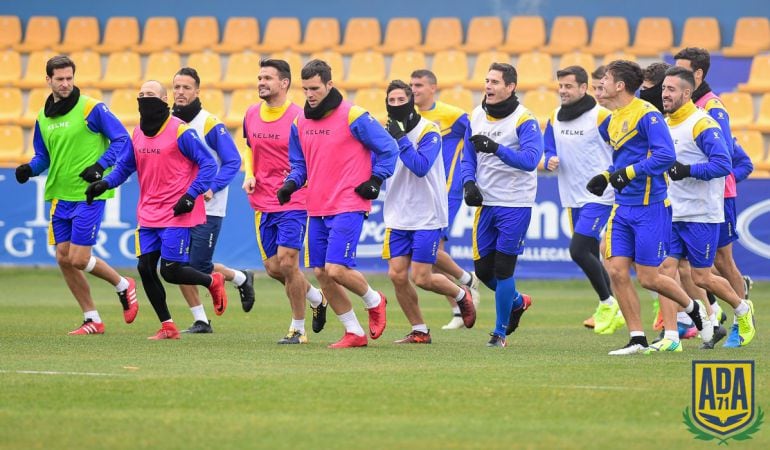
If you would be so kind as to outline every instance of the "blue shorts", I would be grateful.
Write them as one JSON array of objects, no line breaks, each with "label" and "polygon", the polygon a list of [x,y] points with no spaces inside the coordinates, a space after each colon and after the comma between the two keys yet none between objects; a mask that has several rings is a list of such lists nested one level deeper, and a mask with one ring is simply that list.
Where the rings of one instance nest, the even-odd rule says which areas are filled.
[{"label": "blue shorts", "polygon": [[307,224],[307,215],[305,211],[299,211],[295,210],[282,212],[264,213],[260,211],[255,211],[255,224],[257,242],[263,261],[277,254],[278,246],[299,250],[302,248]]},{"label": "blue shorts", "polygon": [[570,220],[570,226],[573,233],[577,233],[585,236],[592,237],[598,241],[602,231],[606,224],[612,209],[612,205],[607,205],[595,203],[588,203],[579,208],[567,208]]},{"label": "blue shorts", "polygon": [[455,219],[463,202],[463,198],[451,198],[451,196],[448,200],[448,226],[442,230],[442,239],[446,241]]},{"label": "blue shorts", "polygon": [[686,258],[694,268],[710,268],[713,264],[717,246],[720,224],[712,223],[682,222],[673,222],[672,229],[669,256],[678,259]]},{"label": "blue shorts", "polygon": [[671,239],[671,225],[672,221],[671,208],[667,201],[646,205],[614,205],[612,212],[608,221],[606,237],[606,258],[617,256],[630,258],[638,264],[655,267],[659,266],[667,256]]},{"label": "blue shorts", "polygon": [[105,200],[95,200],[90,206],[84,201],[53,200],[50,212],[49,235],[49,246],[69,241],[73,244],[83,246],[92,246],[96,243],[105,207]]},{"label": "blue shorts", "polygon": [[213,270],[213,255],[220,231],[223,218],[219,216],[215,216],[207,215],[205,223],[190,228],[190,239],[189,262],[190,266],[199,271],[207,274],[211,274]]},{"label": "blue shorts", "polygon": [[190,228],[186,227],[151,228],[143,227],[139,227],[136,232],[136,240],[135,244],[137,257],[149,253],[160,250],[161,256],[164,260],[186,263],[189,259],[189,250]]},{"label": "blue shorts", "polygon": [[735,202],[735,198],[724,198],[724,215],[725,221],[719,226],[719,233],[718,248],[721,248],[739,239],[735,228],[736,226],[736,220],[737,216]]},{"label": "blue shorts", "polygon": [[383,259],[389,259],[402,256],[407,256],[411,255],[411,260],[415,262],[430,264],[435,264],[437,257],[437,253],[442,233],[442,229],[427,230],[400,230],[387,228],[385,232],[385,238],[383,246]]},{"label": "blue shorts", "polygon": [[518,255],[523,252],[524,240],[531,218],[531,207],[524,207],[483,206],[477,209],[474,223],[472,240],[473,244],[473,259],[477,260],[495,251],[511,255]]},{"label": "blue shorts", "polygon": [[365,212],[349,212],[330,216],[310,217],[308,225],[308,235],[305,260],[306,267],[324,267],[326,263],[338,264],[351,268],[355,267],[355,261],[356,251],[365,218]]}]

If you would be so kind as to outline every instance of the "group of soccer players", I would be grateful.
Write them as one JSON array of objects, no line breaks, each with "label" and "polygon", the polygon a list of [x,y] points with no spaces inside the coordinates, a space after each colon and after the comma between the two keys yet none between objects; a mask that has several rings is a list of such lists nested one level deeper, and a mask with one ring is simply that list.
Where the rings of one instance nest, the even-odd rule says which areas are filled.
[{"label": "group of soccer players", "polygon": [[[292,315],[289,331],[279,344],[306,344],[305,301],[311,305],[313,332],[324,329],[329,304],[346,331],[330,348],[362,347],[385,330],[387,300],[355,267],[356,247],[372,201],[383,195],[386,232],[383,253],[398,302],[413,330],[395,343],[431,343],[430,330],[421,313],[416,287],[447,296],[454,315],[444,330],[475,326],[479,280],[495,292],[496,322],[486,346],[504,348],[533,299],[517,290],[514,274],[529,223],[537,189],[537,167],[545,152],[544,168],[557,173],[562,204],[569,209],[574,231],[569,251],[595,288],[600,303],[588,323],[597,333],[610,334],[627,323],[632,337],[628,345],[609,354],[681,350],[676,304],[700,332],[708,349],[725,334],[717,304],[702,303],[707,291],[735,308],[734,346],[747,345],[754,336],[753,308],[731,254],[735,215],[734,198],[737,157],[725,111],[704,80],[709,65],[685,52],[686,68],[669,68],[661,85],[661,100],[667,119],[652,104],[634,96],[644,79],[641,67],[630,61],[613,61],[596,77],[596,99],[588,94],[588,73],[576,65],[557,72],[561,102],[542,134],[536,118],[517,100],[517,70],[508,63],[492,63],[486,76],[482,103],[469,114],[435,100],[437,77],[427,69],[414,70],[409,81],[392,80],[386,90],[387,123],[384,127],[363,109],[343,99],[333,82],[329,64],[313,59],[302,68],[301,81],[306,100],[303,108],[286,99],[293,78],[286,60],[263,59],[258,76],[259,102],[246,111],[243,126],[246,141],[244,190],[255,213],[256,240],[267,274],[284,285]],[[137,211],[136,251],[142,284],[162,326],[150,339],[179,339],[180,333],[170,315],[161,278],[180,287],[195,320],[186,333],[209,333],[213,330],[198,296],[197,285],[208,288],[217,316],[227,309],[226,279],[236,285],[245,312],[254,306],[253,273],[211,262],[226,206],[229,186],[242,162],[224,125],[203,108],[199,99],[200,79],[194,68],[181,68],[173,78],[173,109],[162,82],[148,79],[137,94],[140,122],[130,137],[102,102],[80,94],[74,83],[75,65],[64,55],[48,60],[46,79],[52,91],[36,122],[33,160],[16,168],[20,184],[48,169],[45,200],[52,201],[50,235],[64,279],[84,312],[84,323],[69,334],[102,334],[105,328],[91,298],[84,270],[115,285],[128,324],[138,311],[134,280],[122,277],[92,253],[107,197],[135,171],[141,188]],[[442,248],[462,200],[476,209],[473,233],[474,272],[463,271]],[[659,294],[664,331],[659,341],[648,346],[641,324],[639,302],[630,279],[632,265],[642,286]],[[347,291],[361,297],[368,314],[368,337],[357,317]],[[313,285],[299,268],[301,249],[306,267],[312,267],[319,287]],[[720,275],[711,273],[716,255]],[[717,123],[693,101],[720,119]]]}]

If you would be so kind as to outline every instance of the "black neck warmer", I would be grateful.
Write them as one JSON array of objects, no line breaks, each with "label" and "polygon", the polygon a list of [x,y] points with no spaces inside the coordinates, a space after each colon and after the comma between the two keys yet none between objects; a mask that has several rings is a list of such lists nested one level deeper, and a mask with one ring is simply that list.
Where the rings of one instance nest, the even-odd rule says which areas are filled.
[{"label": "black neck warmer", "polygon": [[515,91],[510,97],[496,104],[486,104],[486,95],[482,101],[482,108],[488,115],[496,119],[501,119],[508,116],[513,113],[519,104]]},{"label": "black neck warmer", "polygon": [[650,103],[658,109],[663,114],[662,89],[662,82],[652,87],[646,89],[640,90],[639,95],[640,99],[644,100]]},{"label": "black neck warmer", "polygon": [[398,106],[386,105],[387,112],[389,117],[394,120],[403,123],[406,134],[416,127],[422,117],[415,111],[413,96],[407,103]]},{"label": "black neck warmer", "polygon": [[170,114],[170,109],[167,103],[163,100],[157,97],[142,97],[137,99],[140,116],[140,127],[142,131],[146,136],[151,137],[155,136],[168,118]]},{"label": "black neck warmer", "polygon": [[72,91],[68,97],[60,99],[58,102],[54,102],[53,94],[50,94],[47,99],[44,108],[44,115],[49,118],[61,116],[65,115],[70,112],[79,101],[80,91],[78,87],[73,87]]},{"label": "black neck warmer", "polygon": [[704,80],[698,88],[694,90],[692,96],[692,100],[694,103],[696,102],[701,98],[708,93],[712,91],[712,90],[706,81]]},{"label": "black neck warmer", "polygon": [[592,109],[596,104],[596,100],[591,96],[586,94],[579,100],[571,104],[561,106],[557,115],[557,119],[560,121],[570,121],[576,119],[586,112]]},{"label": "black neck warmer", "polygon": [[194,101],[187,105],[174,105],[173,110],[173,115],[187,123],[190,123],[198,114],[202,110],[202,106],[199,98],[196,98]]},{"label": "black neck warmer", "polygon": [[316,120],[320,120],[330,111],[338,107],[341,103],[343,99],[341,93],[336,88],[332,87],[325,98],[314,108],[310,107],[306,100],[304,107],[304,114],[307,119]]}]

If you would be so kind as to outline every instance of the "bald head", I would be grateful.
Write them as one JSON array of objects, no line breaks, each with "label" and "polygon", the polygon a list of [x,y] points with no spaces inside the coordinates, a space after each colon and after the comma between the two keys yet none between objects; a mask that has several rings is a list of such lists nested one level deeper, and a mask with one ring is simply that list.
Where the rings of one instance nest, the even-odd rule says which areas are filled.
[{"label": "bald head", "polygon": [[167,102],[167,93],[165,87],[159,82],[155,80],[148,80],[142,84],[138,96],[139,98],[148,97],[156,97],[161,99]]}]

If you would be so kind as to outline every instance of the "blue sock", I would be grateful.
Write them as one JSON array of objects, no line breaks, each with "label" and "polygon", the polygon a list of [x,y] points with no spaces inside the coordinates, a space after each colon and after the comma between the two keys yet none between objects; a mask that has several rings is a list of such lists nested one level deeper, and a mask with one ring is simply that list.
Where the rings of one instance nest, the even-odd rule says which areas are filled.
[{"label": "blue sock", "polygon": [[521,303],[521,296],[516,292],[515,281],[513,277],[502,280],[496,280],[497,289],[495,291],[496,313],[496,324],[494,333],[499,336],[505,336],[505,331],[509,321],[510,316],[514,303],[515,297]]}]

